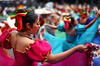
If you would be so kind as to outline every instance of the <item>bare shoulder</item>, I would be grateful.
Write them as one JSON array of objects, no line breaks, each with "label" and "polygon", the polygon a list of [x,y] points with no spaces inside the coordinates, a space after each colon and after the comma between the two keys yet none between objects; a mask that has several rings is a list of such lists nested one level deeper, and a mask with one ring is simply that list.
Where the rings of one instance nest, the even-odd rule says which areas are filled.
[{"label": "bare shoulder", "polygon": [[18,31],[13,31],[9,32],[10,36],[12,39],[16,39],[16,37],[18,33]]},{"label": "bare shoulder", "polygon": [[17,39],[16,46],[15,46],[17,50],[24,51],[25,48],[29,46],[29,44],[34,44],[35,41],[30,39],[26,37],[20,37],[20,35]]},{"label": "bare shoulder", "polygon": [[26,46],[30,44],[34,44],[35,41],[26,37],[22,38],[21,40],[19,39],[17,39],[21,41],[19,42],[22,42],[25,46],[26,44]]},{"label": "bare shoulder", "polygon": [[13,31],[9,32],[11,34],[15,34],[19,32],[17,31]]},{"label": "bare shoulder", "polygon": [[18,31],[13,31],[9,32],[10,35],[13,36],[18,34]]}]

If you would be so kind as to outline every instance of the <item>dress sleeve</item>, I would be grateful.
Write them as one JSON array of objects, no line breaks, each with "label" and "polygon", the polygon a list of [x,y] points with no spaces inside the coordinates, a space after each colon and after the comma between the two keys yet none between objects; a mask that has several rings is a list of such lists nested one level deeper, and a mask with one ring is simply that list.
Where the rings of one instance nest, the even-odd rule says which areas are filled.
[{"label": "dress sleeve", "polygon": [[80,25],[75,26],[76,32],[75,30],[75,34],[81,34],[85,32],[85,25],[78,24]]},{"label": "dress sleeve", "polygon": [[94,15],[93,17],[89,17],[87,20],[87,24],[91,22],[95,17]]},{"label": "dress sleeve", "polygon": [[60,24],[59,25],[57,29],[61,32],[64,32],[66,30],[62,27],[66,24],[64,23],[62,23]]},{"label": "dress sleeve", "polygon": [[14,28],[10,29],[8,29],[4,30],[0,37],[0,41],[4,48],[8,49],[12,48],[10,44],[10,36],[9,32],[14,31],[16,31],[16,29]]},{"label": "dress sleeve", "polygon": [[32,61],[35,61],[43,63],[46,61],[47,61],[47,57],[50,53],[51,55],[51,48],[50,44],[47,43],[47,42],[40,40],[35,40],[35,43],[33,44],[29,44],[29,46],[25,48],[25,50],[29,57]]}]

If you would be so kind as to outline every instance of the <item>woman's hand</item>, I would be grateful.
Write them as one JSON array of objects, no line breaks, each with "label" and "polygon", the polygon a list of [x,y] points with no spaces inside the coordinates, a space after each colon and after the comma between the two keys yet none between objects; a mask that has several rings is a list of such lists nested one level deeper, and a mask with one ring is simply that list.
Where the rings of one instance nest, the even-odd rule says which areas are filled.
[{"label": "woman's hand", "polygon": [[77,47],[77,51],[79,52],[83,52],[88,50],[88,46],[86,45],[77,45],[79,46],[75,46]]}]

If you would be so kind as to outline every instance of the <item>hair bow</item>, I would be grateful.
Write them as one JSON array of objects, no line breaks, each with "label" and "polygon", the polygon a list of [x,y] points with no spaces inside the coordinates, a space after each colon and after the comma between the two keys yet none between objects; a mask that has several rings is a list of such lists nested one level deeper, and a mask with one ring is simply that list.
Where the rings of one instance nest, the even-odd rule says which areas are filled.
[{"label": "hair bow", "polygon": [[25,17],[27,13],[27,12],[23,13],[19,13],[15,14],[10,14],[10,18],[12,19],[16,18],[17,26],[18,28],[16,29],[21,30],[23,29],[22,19],[22,15],[23,16]]},{"label": "hair bow", "polygon": [[63,21],[65,24],[63,27],[68,29],[69,27],[69,23],[71,23],[71,18],[67,16],[65,16]]}]

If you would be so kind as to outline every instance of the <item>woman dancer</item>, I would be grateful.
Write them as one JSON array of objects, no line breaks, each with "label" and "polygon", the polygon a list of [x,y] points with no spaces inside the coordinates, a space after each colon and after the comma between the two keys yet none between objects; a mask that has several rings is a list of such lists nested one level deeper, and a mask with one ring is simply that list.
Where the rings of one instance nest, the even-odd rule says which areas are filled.
[{"label": "woman dancer", "polygon": [[[14,15],[10,17],[13,18],[11,19],[16,18],[16,22],[17,30],[14,28],[6,30],[1,34],[0,39],[1,43],[3,47],[8,49],[13,48],[14,52],[15,60],[15,62],[6,63],[4,62],[8,59],[6,57],[5,61],[1,60],[2,62],[1,64],[0,62],[0,66],[2,66],[3,62],[5,66],[9,66],[9,65],[11,66],[11,64],[15,66],[37,66],[37,63],[35,62],[40,62],[42,63],[47,62],[52,63],[56,63],[65,59],[71,55],[79,50],[79,52],[87,51],[88,49],[87,45],[80,45],[73,48],[69,50],[59,54],[55,55],[51,54],[51,47],[47,42],[40,40],[33,40],[29,37],[31,33],[32,34],[38,33],[37,32],[40,26],[39,24],[39,20],[37,15],[32,12],[26,12],[22,10],[20,10]],[[10,61],[14,61],[14,60],[10,60]]]},{"label": "woman dancer", "polygon": [[[66,33],[66,39],[59,38],[55,37],[52,36],[47,33],[45,36],[45,39],[48,40],[48,41],[52,47],[53,49],[51,50],[55,50],[51,53],[58,54],[56,53],[61,53],[62,52],[70,49],[76,46],[81,44],[82,45],[86,42],[92,43],[93,39],[94,38],[96,33],[98,29],[97,26],[98,28],[99,20],[98,18],[100,14],[100,11],[97,15],[89,24],[85,25],[78,24],[78,23],[77,19],[74,18],[68,15],[65,16],[65,19],[67,19],[63,21],[66,23],[61,23],[58,27],[59,30],[61,31],[65,31]],[[87,32],[87,28],[89,30],[90,28],[90,32]],[[80,34],[82,34],[80,38],[79,37]],[[69,28],[68,26],[69,24]],[[55,43],[52,43],[53,42]]]}]

